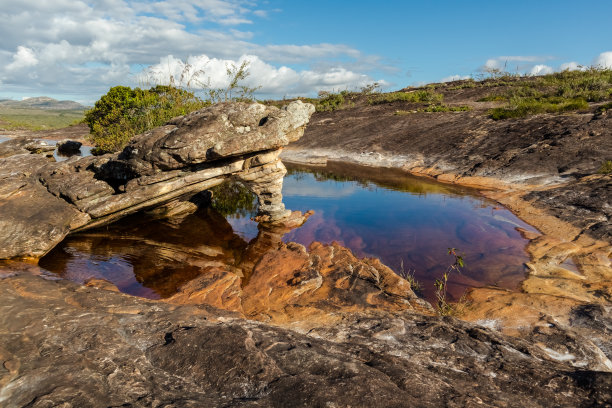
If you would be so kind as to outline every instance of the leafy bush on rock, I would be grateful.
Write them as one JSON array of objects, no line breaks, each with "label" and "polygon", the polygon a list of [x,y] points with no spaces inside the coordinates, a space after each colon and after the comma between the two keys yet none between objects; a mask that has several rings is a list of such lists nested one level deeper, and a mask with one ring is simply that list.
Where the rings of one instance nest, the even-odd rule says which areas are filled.
[{"label": "leafy bush on rock", "polygon": [[158,85],[148,90],[119,86],[113,87],[97,101],[92,109],[86,112],[84,122],[91,128],[89,138],[95,145],[94,153],[99,154],[118,151],[124,147],[134,135],[164,124],[173,117],[180,116],[211,104],[197,97],[191,92],[171,86]]}]

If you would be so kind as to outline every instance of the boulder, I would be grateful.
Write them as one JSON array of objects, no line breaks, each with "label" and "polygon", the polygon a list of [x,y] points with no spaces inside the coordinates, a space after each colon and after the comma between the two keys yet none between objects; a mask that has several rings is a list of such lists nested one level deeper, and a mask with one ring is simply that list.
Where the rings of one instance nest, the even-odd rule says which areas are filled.
[{"label": "boulder", "polygon": [[57,146],[57,150],[60,154],[68,156],[74,155],[79,153],[81,148],[82,144],[81,142],[65,139],[58,142],[56,146]]},{"label": "boulder", "polygon": [[314,111],[314,105],[296,101],[281,109],[256,103],[222,103],[173,119],[166,125],[152,130],[134,138],[118,158],[127,163],[134,173],[140,175],[155,173],[161,170],[172,170],[225,158],[233,157],[257,151],[274,150],[298,139],[303,133],[310,116]]}]

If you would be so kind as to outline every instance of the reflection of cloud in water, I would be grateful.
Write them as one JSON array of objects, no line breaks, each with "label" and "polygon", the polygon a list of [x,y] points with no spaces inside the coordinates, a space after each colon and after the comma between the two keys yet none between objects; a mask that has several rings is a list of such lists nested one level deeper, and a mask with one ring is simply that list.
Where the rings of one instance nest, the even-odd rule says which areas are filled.
[{"label": "reflection of cloud in water", "polygon": [[229,216],[227,218],[228,223],[231,225],[233,230],[244,239],[248,241],[256,237],[258,232],[257,223],[249,218],[243,217],[237,218]]},{"label": "reflection of cloud in water", "polygon": [[312,185],[296,182],[290,179],[286,179],[283,189],[283,195],[288,196],[302,196],[328,198],[334,198],[347,197],[354,194],[358,190],[354,183],[331,183],[327,182],[323,183],[319,182],[315,182],[316,184]]},{"label": "reflection of cloud in water", "polygon": [[515,221],[508,219],[503,216],[498,214],[495,214],[491,217],[494,219],[501,222],[510,224],[520,228],[525,228],[525,229],[537,231],[536,229],[525,223],[519,223]]}]

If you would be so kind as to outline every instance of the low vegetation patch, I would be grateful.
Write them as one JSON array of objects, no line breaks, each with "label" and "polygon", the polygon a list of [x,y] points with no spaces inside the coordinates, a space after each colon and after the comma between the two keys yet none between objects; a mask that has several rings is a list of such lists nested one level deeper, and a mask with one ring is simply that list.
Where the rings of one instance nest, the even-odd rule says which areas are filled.
[{"label": "low vegetation patch", "polygon": [[598,113],[603,113],[612,110],[612,102],[608,102],[610,103],[607,103],[598,107],[597,110]]},{"label": "low vegetation patch", "polygon": [[435,92],[429,89],[424,89],[407,92],[402,91],[380,94],[373,96],[368,99],[368,103],[372,105],[376,105],[396,102],[400,101],[402,102],[419,103],[440,104],[443,99],[443,95]]},{"label": "low vegetation patch", "polygon": [[[317,98],[299,98],[304,102],[311,103],[314,105],[317,112],[329,112],[337,110],[350,108],[355,106],[355,102],[365,97],[373,95],[379,95],[380,84],[376,82],[361,87],[359,91],[351,91],[345,90],[338,92],[320,91]],[[279,106],[278,102],[272,102],[273,105]]]},{"label": "low vegetation patch", "polygon": [[32,130],[43,130],[63,128],[81,122],[84,117],[84,110],[55,110],[31,108],[8,108],[2,107],[0,110],[0,128],[7,130],[23,129]]},{"label": "low vegetation patch", "polygon": [[484,97],[479,101],[507,101],[507,106],[492,109],[488,112],[492,119],[497,120],[521,117],[542,113],[556,113],[589,109],[589,102],[600,102],[612,99],[612,70],[606,69],[589,68],[584,70],[567,71],[541,76],[524,78],[520,81],[507,81],[501,77],[487,80],[493,83],[503,82],[507,89],[504,93],[498,93]]},{"label": "low vegetation patch", "polygon": [[403,110],[398,110],[393,113],[398,116],[405,115],[409,115],[415,113],[426,112],[430,113],[441,112],[461,112],[470,111],[472,108],[469,106],[450,106],[443,104],[438,105],[431,105],[424,108],[417,109],[409,111]]},{"label": "low vegetation patch", "polygon": [[442,104],[438,105],[431,105],[419,111],[426,112],[459,112],[470,111],[472,107],[468,106],[450,106]]},{"label": "low vegetation patch", "polygon": [[490,95],[485,97],[484,97],[477,100],[477,102],[482,102],[501,101],[505,101],[509,98],[505,95]]},{"label": "low vegetation patch", "polygon": [[316,111],[321,112],[338,110],[337,109],[345,108],[345,106],[349,93],[348,91],[342,91],[338,93],[332,93],[323,91],[319,93],[319,98],[314,101]]},{"label": "low vegetation patch", "polygon": [[489,110],[489,116],[495,120],[523,117],[536,114],[545,113],[557,113],[571,111],[575,111],[589,108],[588,102],[581,98],[566,100],[558,98],[520,98],[516,99],[512,99],[507,107],[496,108]]}]

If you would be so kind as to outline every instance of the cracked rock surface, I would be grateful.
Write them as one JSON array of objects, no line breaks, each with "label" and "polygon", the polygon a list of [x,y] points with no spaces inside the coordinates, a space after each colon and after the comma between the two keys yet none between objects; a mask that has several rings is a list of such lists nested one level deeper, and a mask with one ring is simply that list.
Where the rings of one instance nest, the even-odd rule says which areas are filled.
[{"label": "cracked rock surface", "polygon": [[249,406],[349,406],[426,407],[505,406],[509,407],[604,406],[612,401],[612,374],[574,368],[525,341],[505,336],[497,332],[453,319],[420,315],[413,312],[381,313],[353,313],[333,325],[315,326],[304,332],[239,318],[231,313],[204,306],[180,306],[135,298],[115,292],[78,285],[65,281],[52,281],[26,273],[0,280],[0,360],[0,404],[5,407],[38,407],[61,406],[88,407],[111,406],[154,407]]}]

